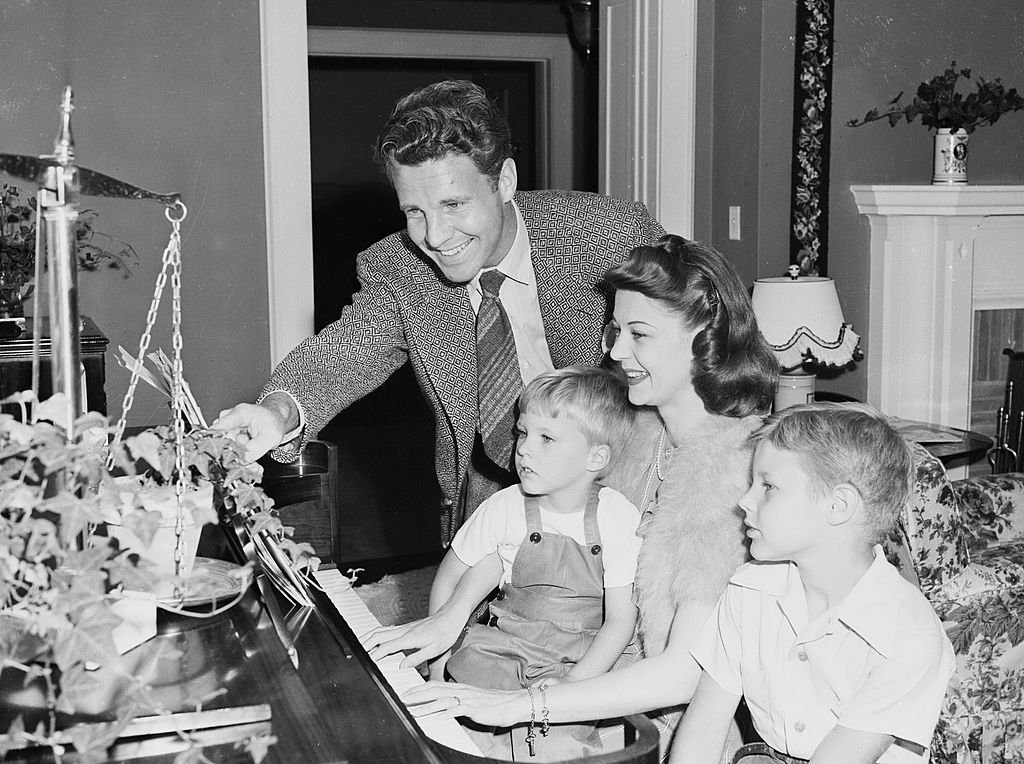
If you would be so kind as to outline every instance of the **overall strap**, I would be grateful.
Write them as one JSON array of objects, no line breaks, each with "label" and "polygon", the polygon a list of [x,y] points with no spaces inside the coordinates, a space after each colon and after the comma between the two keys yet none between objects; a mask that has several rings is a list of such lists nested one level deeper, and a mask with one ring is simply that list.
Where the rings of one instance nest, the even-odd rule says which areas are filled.
[{"label": "overall strap", "polygon": [[[599,495],[601,490],[604,486],[600,482],[596,482],[592,485],[585,510],[584,519],[585,542],[587,547],[591,548],[593,555],[599,553],[601,546],[601,539],[597,514],[598,516]],[[597,551],[593,551],[596,547]]]},{"label": "overall strap", "polygon": [[524,499],[525,517],[527,528],[527,538],[536,533],[540,533],[543,528],[540,512],[539,497],[524,494]]}]

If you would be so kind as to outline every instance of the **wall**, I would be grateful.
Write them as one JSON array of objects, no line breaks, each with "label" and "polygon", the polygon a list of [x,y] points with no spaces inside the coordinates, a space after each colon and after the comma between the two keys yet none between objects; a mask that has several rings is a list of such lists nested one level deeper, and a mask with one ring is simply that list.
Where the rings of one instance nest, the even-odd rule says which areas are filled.
[{"label": "wall", "polygon": [[[884,121],[850,129],[844,122],[888,101],[902,90],[911,98],[919,83],[943,71],[952,60],[989,80],[1000,76],[1005,85],[1024,91],[1024,7],[1019,0],[978,0],[967,6],[952,0],[937,0],[923,5],[915,0],[860,0],[856,3],[836,2],[830,200],[829,275],[835,278],[846,317],[863,337],[867,333],[869,225],[857,212],[849,185],[877,183],[928,184],[931,177],[932,136],[919,122],[890,127]],[[969,179],[970,184],[1024,184],[1024,112],[1008,115],[997,124],[977,130],[970,138]],[[863,398],[866,392],[865,363],[828,381],[828,388]]]},{"label": "wall", "polygon": [[[701,2],[698,9],[701,32],[698,37],[698,105],[695,222],[695,237],[711,242],[731,260],[748,286],[757,277],[782,273],[788,260],[792,128],[794,3],[751,3],[741,0],[712,2]],[[741,239],[729,239],[728,207],[734,205],[741,207]]]},{"label": "wall", "polygon": [[[949,0],[921,4],[913,0],[836,0],[829,200],[829,275],[835,278],[846,318],[862,336],[867,336],[869,225],[858,213],[848,186],[863,183],[930,183],[932,136],[919,122],[889,128],[885,122],[850,129],[844,122],[888,101],[902,90],[911,96],[919,83],[944,70],[952,59],[988,80],[1000,76],[1006,85],[1024,91],[1024,6],[1017,0],[981,0],[968,6]],[[698,51],[698,104],[711,104],[711,118],[698,117],[696,237],[708,239],[735,262],[744,280],[783,273],[789,260],[789,231],[795,12],[795,1],[757,4],[740,0],[700,3],[701,45]],[[970,183],[975,184],[1024,184],[1024,114],[1017,113],[973,134],[970,146]],[[865,363],[822,374],[818,386],[864,399],[866,392]],[[743,207],[742,241],[728,240],[727,208],[736,203]]]},{"label": "wall", "polygon": [[[0,152],[37,155],[50,152],[59,123],[56,106],[64,83],[74,86],[76,108],[73,118],[78,164],[153,191],[179,191],[190,210],[183,229],[183,323],[185,374],[208,418],[235,401],[252,398],[269,372],[269,347],[263,179],[259,9],[258,0],[66,0],[31,0],[0,5]],[[110,271],[80,274],[80,312],[92,317],[111,342],[107,357],[107,392],[112,416],[118,414],[129,375],[113,359],[118,344],[136,353],[170,227],[158,203],[85,197],[82,205],[99,211],[98,229],[133,245],[140,257],[127,280]],[[164,400],[141,385],[129,425],[164,423],[168,418]],[[170,287],[168,283],[151,348],[170,352]]]},{"label": "wall", "polygon": [[[736,51],[756,51],[760,48],[762,22],[760,4],[741,2],[715,3],[713,65],[714,69],[713,104],[714,125],[711,134],[712,176],[711,243],[733,262],[746,284],[754,280],[757,247],[759,143],[761,60],[757,55],[736,55]],[[731,204],[741,207],[742,238],[738,241],[730,240],[728,234],[728,208]],[[729,167],[728,172],[717,172],[719,167]],[[698,145],[698,155],[707,152]]]},{"label": "wall", "polygon": [[[369,28],[425,29],[536,34],[569,34],[569,22],[562,10],[560,0],[437,0],[427,3],[416,0],[307,0],[307,22],[309,26]],[[572,187],[578,190],[596,190],[598,184],[597,157],[597,73],[596,62],[585,64],[580,56],[575,56],[573,63],[573,129],[578,139],[574,147],[575,178]]]}]

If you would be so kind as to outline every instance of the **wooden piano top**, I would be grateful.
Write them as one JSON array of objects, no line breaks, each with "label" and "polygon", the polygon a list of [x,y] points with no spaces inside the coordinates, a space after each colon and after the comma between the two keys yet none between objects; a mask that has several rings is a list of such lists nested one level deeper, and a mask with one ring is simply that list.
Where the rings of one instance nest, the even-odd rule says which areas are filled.
[{"label": "wooden piano top", "polygon": [[[183,618],[162,613],[158,635],[124,656],[137,667],[153,666],[153,699],[172,710],[193,710],[200,699],[205,710],[263,703],[271,705],[270,733],[277,738],[264,761],[291,764],[295,762],[482,762],[491,760],[454,750],[426,738],[343,619],[322,592],[313,591],[315,602],[295,640],[300,665],[294,668],[253,585],[239,604],[217,617],[204,620]],[[632,720],[640,731],[640,738],[629,749],[592,758],[593,762],[657,762],[658,734],[646,719]],[[181,749],[181,741],[172,736],[114,748],[112,753],[136,760],[171,762]],[[204,747],[204,756],[213,761],[251,761],[250,757],[229,741]],[[5,762],[48,760],[38,751],[10,751]],[[0,706],[0,715],[9,722],[13,708]],[[231,732],[224,728],[220,740]]]}]

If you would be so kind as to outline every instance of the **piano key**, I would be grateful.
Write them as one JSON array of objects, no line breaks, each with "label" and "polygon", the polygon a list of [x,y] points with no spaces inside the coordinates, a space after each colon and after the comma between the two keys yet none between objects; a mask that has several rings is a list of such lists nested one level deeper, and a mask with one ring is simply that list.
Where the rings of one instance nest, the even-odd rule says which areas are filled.
[{"label": "piano key", "polygon": [[[337,569],[326,569],[315,572],[315,578],[338,612],[361,641],[374,629],[381,625],[360,598],[347,579]],[[437,742],[463,752],[480,756],[480,750],[455,719],[450,717],[433,717],[415,720],[426,735]],[[416,669],[398,667],[405,655],[395,654],[375,661],[385,679],[399,696],[425,681]]]}]

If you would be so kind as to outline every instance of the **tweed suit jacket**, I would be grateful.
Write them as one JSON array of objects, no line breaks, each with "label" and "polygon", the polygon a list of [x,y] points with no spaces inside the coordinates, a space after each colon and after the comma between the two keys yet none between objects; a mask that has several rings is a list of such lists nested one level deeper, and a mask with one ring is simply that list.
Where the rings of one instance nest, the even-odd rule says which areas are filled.
[{"label": "tweed suit jacket", "polygon": [[[445,499],[442,518],[442,536],[453,536],[452,507],[458,500],[468,468],[477,426],[477,385],[475,319],[464,284],[449,283],[403,231],[387,237],[357,256],[357,273],[361,286],[338,320],[296,347],[278,366],[264,387],[264,395],[273,390],[288,390],[301,405],[307,422],[300,441],[285,445],[273,455],[281,460],[293,459],[307,438],[313,437],[344,408],[376,388],[404,363],[411,362],[418,384],[435,414],[435,464],[439,486]],[[599,284],[605,270],[637,245],[650,243],[665,232],[641,204],[585,192],[565,191],[523,191],[514,195],[528,232],[543,324],[554,367],[598,364],[602,358],[601,337],[608,302]]]}]

